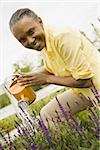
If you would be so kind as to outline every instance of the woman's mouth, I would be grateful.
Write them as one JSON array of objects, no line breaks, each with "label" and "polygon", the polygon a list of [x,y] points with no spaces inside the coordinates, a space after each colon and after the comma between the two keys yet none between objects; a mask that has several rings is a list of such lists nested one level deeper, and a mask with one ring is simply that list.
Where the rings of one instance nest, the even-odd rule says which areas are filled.
[{"label": "woman's mouth", "polygon": [[33,45],[33,49],[38,50],[40,46],[39,42],[35,42],[37,43]]},{"label": "woman's mouth", "polygon": [[36,41],[36,44],[34,46],[36,49],[40,46],[38,41],[37,43]]},{"label": "woman's mouth", "polygon": [[42,41],[37,41],[33,46],[34,49],[39,50],[39,51],[43,49],[43,48],[42,44],[43,45]]}]

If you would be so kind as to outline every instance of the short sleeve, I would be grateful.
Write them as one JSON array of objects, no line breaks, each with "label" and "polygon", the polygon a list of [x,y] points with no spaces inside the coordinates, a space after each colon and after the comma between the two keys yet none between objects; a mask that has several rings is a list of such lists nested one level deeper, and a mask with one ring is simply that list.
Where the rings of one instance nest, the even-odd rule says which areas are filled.
[{"label": "short sleeve", "polygon": [[46,60],[45,55],[46,54],[42,53],[43,59],[43,65],[46,70],[51,73],[53,73],[51,69],[48,65]]},{"label": "short sleeve", "polygon": [[82,51],[81,39],[80,38],[79,34],[69,33],[68,34],[64,34],[60,35],[59,39],[58,37],[59,48],[58,46],[59,52],[65,64],[67,70],[70,71],[71,74],[76,80],[81,79],[88,79],[94,76],[93,70],[92,69],[88,61]]},{"label": "short sleeve", "polygon": [[44,67],[48,72],[53,73],[52,71],[48,66],[45,60],[43,60],[43,63]]}]

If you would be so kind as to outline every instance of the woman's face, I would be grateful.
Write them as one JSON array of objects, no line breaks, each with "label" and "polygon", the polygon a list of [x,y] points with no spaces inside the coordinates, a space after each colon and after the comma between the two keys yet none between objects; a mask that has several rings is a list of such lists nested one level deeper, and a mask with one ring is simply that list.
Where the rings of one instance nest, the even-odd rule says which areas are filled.
[{"label": "woman's face", "polygon": [[11,28],[12,33],[13,33],[16,38],[24,47],[32,49],[39,51],[41,51],[46,45],[45,39],[45,35],[41,19],[39,18],[37,18],[33,20],[33,18],[32,17],[24,16],[24,17],[15,23]]}]

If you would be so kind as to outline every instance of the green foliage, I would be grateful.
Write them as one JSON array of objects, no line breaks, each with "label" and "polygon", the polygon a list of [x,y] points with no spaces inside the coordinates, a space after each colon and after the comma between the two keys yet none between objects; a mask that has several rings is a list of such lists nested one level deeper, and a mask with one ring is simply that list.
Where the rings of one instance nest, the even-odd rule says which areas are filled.
[{"label": "green foliage", "polygon": [[13,115],[12,115],[4,119],[0,120],[0,131],[5,134],[8,132],[9,132],[14,129],[15,129],[15,121],[19,122],[20,124],[21,122],[21,120],[17,118],[15,114]]},{"label": "green foliage", "polygon": [[[42,107],[48,103],[54,96],[63,92],[64,91],[66,90],[64,89],[61,90],[56,92],[55,92],[48,96],[42,99],[34,104],[34,103],[30,105],[30,112],[31,114],[32,110],[35,110],[37,115],[38,114],[39,114],[40,111]],[[5,134],[7,130],[8,132],[9,130],[9,132],[14,129],[15,129],[15,120],[20,123],[22,122],[19,122],[17,117],[15,116],[17,115],[12,115],[2,120],[0,120],[0,127]]]},{"label": "green foliage", "polygon": [[64,88],[60,90],[56,92],[55,92],[44,98],[39,101],[37,101],[37,102],[30,105],[30,110],[35,110],[37,115],[38,115],[42,107],[46,105],[52,98],[53,100],[53,97],[59,94],[60,94],[66,90],[66,88]]},{"label": "green foliage", "polygon": [[11,103],[9,98],[6,93],[5,93],[1,95],[0,98],[0,109],[10,104]]},{"label": "green foliage", "polygon": [[41,85],[34,85],[33,87],[32,85],[32,89],[35,91],[37,91],[43,88],[42,87]]},{"label": "green foliage", "polygon": [[[76,130],[72,125],[73,124],[71,119],[67,122],[60,122],[57,124],[55,129],[49,128],[49,133],[51,137],[51,141],[49,143],[47,140],[44,134],[40,128],[37,133],[33,136],[28,133],[27,129],[25,127],[25,132],[29,134],[25,134],[21,135],[14,139],[14,145],[16,145],[16,149],[21,149],[25,150],[27,149],[31,150],[30,146],[33,142],[36,145],[37,149],[38,150],[43,149],[50,150],[55,149],[59,150],[63,149],[70,150],[98,150],[98,149],[100,146],[100,142],[96,136],[97,134],[97,132],[92,121],[91,121],[89,117],[91,114],[91,113],[88,109],[75,115],[76,119],[81,127],[82,127],[84,132],[83,132],[81,136],[80,136]],[[36,103],[31,105],[30,106],[31,111],[35,109],[35,112],[36,110],[38,115],[39,113],[41,108],[49,102],[53,97],[59,93],[61,93],[67,89],[63,89],[57,92],[56,92]],[[13,130],[15,126],[15,120],[20,123],[21,123],[16,116],[9,116],[11,117],[7,120],[6,118],[5,122],[3,119],[0,123],[0,126],[2,123],[2,127],[0,127],[0,128],[4,128],[4,124],[6,128],[1,131],[4,132],[4,133],[11,130],[11,129],[13,125]],[[95,114],[98,118],[99,114],[99,109],[97,108],[92,108],[95,113]],[[8,145],[5,145],[5,150],[9,150]]]},{"label": "green foliage", "polygon": [[29,72],[33,69],[32,68],[31,64],[25,63],[20,65],[18,62],[18,64],[16,63],[14,64],[13,65],[13,73],[23,72],[24,73]]},{"label": "green foliage", "polygon": [[[22,72],[23,73],[27,73],[33,70],[31,69],[33,68],[31,63],[26,63],[21,62],[13,64],[13,73],[18,73]],[[36,85],[32,86],[32,87],[34,91],[38,91],[38,90],[42,89],[42,86],[40,85]]]},{"label": "green foliage", "polygon": [[[72,120],[70,120],[67,122],[60,122],[56,125],[56,129],[55,130],[51,128],[48,129],[51,138],[50,142],[48,142],[44,134],[41,129],[37,130],[39,131],[33,136],[29,134],[23,135],[25,134],[18,136],[20,137],[15,138],[14,143],[16,145],[16,149],[20,149],[27,150],[25,149],[31,150],[30,145],[34,143],[34,146],[35,144],[37,150],[45,149],[47,150],[51,150],[53,149],[62,150],[60,149],[65,150],[98,150],[100,146],[100,142],[96,136],[96,130],[92,130],[94,129],[93,124],[89,118],[90,113],[89,113],[88,110],[82,112],[78,114],[77,115],[77,119],[80,119],[80,125],[82,121],[83,122],[86,123],[82,125],[84,131],[81,136],[78,133],[75,129],[75,128],[71,126],[72,124]],[[6,144],[5,146],[5,150],[8,150],[8,146]],[[89,123],[88,129],[86,126],[86,124]],[[86,120],[84,120],[84,115],[86,116]],[[98,108],[96,112],[99,111]],[[26,134],[27,132],[25,128]]]}]

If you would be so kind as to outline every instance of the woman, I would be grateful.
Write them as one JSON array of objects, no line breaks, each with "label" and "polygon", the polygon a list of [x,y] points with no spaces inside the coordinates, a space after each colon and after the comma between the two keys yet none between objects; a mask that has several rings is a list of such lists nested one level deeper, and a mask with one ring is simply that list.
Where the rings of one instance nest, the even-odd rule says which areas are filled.
[{"label": "woman", "polygon": [[[33,50],[40,51],[43,55],[44,64],[44,68],[43,68],[36,73],[26,74],[18,78],[17,82],[21,85],[29,86],[33,85],[53,84],[62,85],[68,87],[69,89],[57,97],[60,103],[67,112],[69,111],[68,104],[70,107],[71,113],[74,114],[85,109],[89,106],[93,106],[93,102],[96,103],[95,97],[93,93],[93,87],[95,84],[96,89],[100,91],[100,81],[99,76],[100,72],[99,68],[100,61],[100,57],[99,53],[96,49],[79,31],[69,30],[64,31],[60,32],[56,32],[49,28],[45,27],[40,17],[39,17],[31,10],[26,8],[24,9],[20,9],[15,12],[12,16],[10,20],[10,27],[11,31],[17,40],[25,47]],[[56,120],[57,116],[55,110],[57,110],[58,114],[63,118],[62,114],[57,102],[56,98],[52,99],[47,105],[42,108],[40,112],[42,118],[46,126],[48,126],[46,119],[47,117],[52,126],[52,118]],[[91,100],[94,98],[95,102]]]}]

